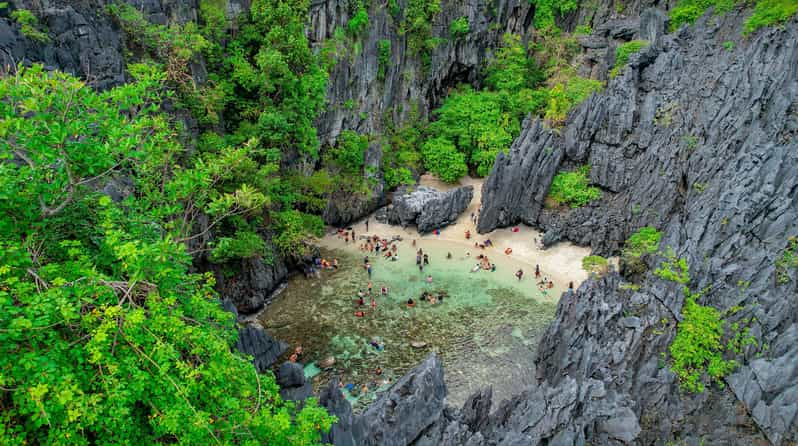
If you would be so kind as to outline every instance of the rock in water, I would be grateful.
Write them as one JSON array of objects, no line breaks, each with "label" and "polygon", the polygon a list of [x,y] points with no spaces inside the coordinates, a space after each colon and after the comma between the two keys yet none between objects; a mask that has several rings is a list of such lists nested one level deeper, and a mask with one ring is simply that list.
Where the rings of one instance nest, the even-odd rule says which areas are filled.
[{"label": "rock in water", "polygon": [[402,225],[404,227],[410,225],[416,225],[419,233],[428,233],[435,229],[444,227],[455,222],[458,217],[469,205],[473,197],[473,186],[465,186],[443,192],[429,187],[422,186],[415,188],[411,193],[405,187],[396,192],[393,204],[387,211],[387,219],[389,223]]},{"label": "rock in water", "polygon": [[238,340],[235,347],[242,353],[254,356],[253,362],[258,372],[263,373],[267,371],[272,364],[276,361],[278,357],[284,353],[288,346],[284,343],[273,338],[264,330],[258,327],[249,326],[239,330]]},{"label": "rock in water", "polygon": [[399,380],[361,415],[356,418],[354,425],[354,434],[355,444],[362,446],[403,446],[411,444],[420,436],[425,429],[439,419],[444,408],[446,389],[444,381],[442,364],[435,354],[431,354],[427,359]]}]

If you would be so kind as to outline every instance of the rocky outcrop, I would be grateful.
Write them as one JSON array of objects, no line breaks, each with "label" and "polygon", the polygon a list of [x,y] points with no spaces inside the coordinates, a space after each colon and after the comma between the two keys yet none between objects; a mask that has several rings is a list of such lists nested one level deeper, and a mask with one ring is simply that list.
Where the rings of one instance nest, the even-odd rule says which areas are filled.
[{"label": "rocky outcrop", "polygon": [[406,226],[415,225],[420,233],[428,233],[435,229],[444,227],[455,222],[459,215],[467,209],[473,197],[473,186],[465,186],[442,192],[426,186],[412,188],[412,192],[406,189],[399,189],[394,196],[393,203],[387,209],[387,221],[391,224]]},{"label": "rocky outcrop", "polygon": [[[316,122],[322,144],[332,145],[342,130],[351,129],[363,134],[377,134],[385,128],[386,121],[392,124],[400,124],[413,117],[425,118],[447,93],[449,89],[460,83],[477,83],[481,65],[500,42],[504,32],[526,34],[533,12],[532,5],[526,0],[443,0],[441,4],[441,12],[432,19],[432,36],[438,43],[428,56],[412,51],[408,45],[409,33],[400,32],[402,15],[393,16],[384,2],[370,2],[369,25],[363,36],[354,38],[348,37],[335,45],[336,63],[331,73],[328,88],[328,106]],[[310,12],[309,39],[314,46],[319,48],[333,38],[336,29],[344,30],[354,11],[349,0],[327,0],[312,3]],[[470,23],[470,32],[462,38],[453,38],[449,31],[451,22],[465,16]],[[378,44],[389,41],[390,52],[388,60],[380,67]],[[396,0],[404,12],[408,0]]]},{"label": "rocky outcrop", "polygon": [[277,374],[277,383],[280,387],[280,395],[284,400],[299,401],[303,401],[313,394],[312,382],[306,380],[303,367],[300,363],[294,362],[284,362],[280,367]]},{"label": "rocky outcrop", "polygon": [[259,257],[242,259],[236,265],[227,265],[227,267],[236,269],[236,273],[230,278],[225,274],[223,266],[211,265],[210,268],[216,272],[217,286],[222,298],[231,300],[242,314],[253,313],[261,309],[277,287],[286,280],[289,272],[288,267],[282,258],[276,256],[269,261]]},{"label": "rocky outcrop", "polygon": [[[745,40],[740,35],[743,13],[701,18],[696,25],[667,36],[659,35],[661,14],[645,13],[638,33],[655,33],[651,47],[632,57],[627,69],[572,113],[564,127],[555,133],[536,121],[529,121],[507,155],[500,155],[484,188],[479,231],[520,221],[545,229],[550,240],[561,238],[591,246],[596,254],[615,254],[632,232],[647,224],[662,230],[661,247],[688,261],[692,291],[704,290],[700,303],[723,310],[727,322],[747,331],[755,342],[728,356],[738,361],[740,368],[725,378],[726,388],[712,385],[702,394],[683,393],[668,366],[668,348],[677,330],[684,298],[681,288],[650,273],[663,258],[647,258],[648,269],[637,292],[625,288],[616,274],[586,283],[576,294],[562,298],[555,319],[538,349],[537,370],[540,386],[502,409],[508,420],[534,420],[531,398],[536,391],[548,402],[553,394],[580,410],[558,414],[562,426],[545,435],[547,439],[603,444],[617,442],[657,443],[667,439],[696,443],[703,437],[719,444],[789,444],[798,438],[795,398],[798,387],[796,371],[798,316],[796,281],[776,281],[776,261],[798,229],[798,64],[798,23],[794,19],[782,28],[764,30]],[[574,210],[547,209],[543,204],[553,177],[559,170],[590,163],[592,181],[603,190],[603,197],[593,204]],[[515,425],[494,421],[493,438]],[[587,399],[566,397],[593,388],[598,393]]]},{"label": "rocky outcrop", "polygon": [[330,226],[342,227],[359,219],[375,211],[385,200],[385,188],[380,170],[382,162],[382,151],[379,142],[375,141],[370,144],[364,156],[365,180],[370,189],[366,193],[345,191],[340,190],[332,192],[322,216],[325,222]]},{"label": "rocky outcrop", "polygon": [[351,407],[341,393],[335,380],[321,393],[320,403],[340,419],[327,436],[329,441],[336,445],[345,445],[374,446],[379,445],[396,446],[412,444],[429,427],[437,423],[444,410],[444,404],[446,389],[443,377],[443,368],[439,359],[434,353],[400,379],[362,414],[353,417]]},{"label": "rocky outcrop", "polygon": [[288,346],[284,342],[276,340],[258,326],[248,326],[238,330],[238,339],[236,345],[236,349],[244,354],[253,356],[253,362],[258,373],[265,373],[285,351]]}]

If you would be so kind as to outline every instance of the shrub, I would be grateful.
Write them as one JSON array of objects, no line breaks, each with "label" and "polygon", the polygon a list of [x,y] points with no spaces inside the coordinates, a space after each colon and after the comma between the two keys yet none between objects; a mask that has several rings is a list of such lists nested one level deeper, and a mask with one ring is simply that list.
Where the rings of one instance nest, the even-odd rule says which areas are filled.
[{"label": "shrub", "polygon": [[48,43],[50,39],[46,31],[41,29],[38,19],[30,10],[22,9],[17,9],[11,13],[11,18],[15,20],[20,26],[20,32],[26,37],[39,43]]},{"label": "shrub", "polygon": [[781,257],[776,262],[776,275],[778,284],[784,284],[790,281],[790,271],[798,269],[798,237],[791,237],[788,241],[788,245],[784,250]]},{"label": "shrub", "polygon": [[661,237],[661,233],[654,228],[649,226],[641,228],[629,237],[625,244],[623,255],[629,257],[640,257],[645,254],[653,253],[657,251]]},{"label": "shrub", "polygon": [[210,257],[213,262],[219,263],[233,259],[261,257],[267,254],[266,244],[259,234],[251,231],[237,231],[233,237],[220,237],[217,241],[212,251]]},{"label": "shrub", "polygon": [[745,22],[744,27],[743,34],[748,35],[763,27],[771,26],[777,24],[783,23],[798,13],[798,3],[794,0],[757,0],[753,13]]},{"label": "shrub", "polygon": [[562,15],[577,9],[578,4],[577,0],[529,0],[535,7],[534,24],[535,28],[541,30],[556,27],[555,22],[555,15]]},{"label": "shrub", "polygon": [[741,0],[680,0],[670,13],[670,22],[671,30],[674,31],[685,24],[691,24],[706,12],[710,7],[714,8],[714,14],[722,14],[731,10]]},{"label": "shrub", "polygon": [[391,55],[391,41],[388,39],[381,39],[378,43],[378,79],[384,80]]},{"label": "shrub", "polygon": [[583,78],[578,76],[574,76],[566,81],[553,87],[548,93],[548,102],[545,110],[544,117],[552,123],[557,124],[564,122],[567,116],[568,112],[588,98],[592,93],[600,91],[603,87],[603,84],[597,80]]},{"label": "shrub", "polygon": [[586,257],[582,259],[582,267],[585,271],[592,272],[599,274],[603,274],[606,273],[608,266],[608,261],[606,258],[599,256],[592,255]]},{"label": "shrub", "polygon": [[347,30],[349,34],[356,37],[361,35],[365,32],[368,27],[369,23],[369,19],[368,12],[365,7],[361,5],[356,11],[347,24]]},{"label": "shrub", "polygon": [[453,21],[450,26],[450,35],[453,39],[457,39],[466,36],[470,31],[470,25],[467,17],[463,16]]},{"label": "shrub", "polygon": [[677,333],[669,349],[671,356],[671,370],[679,377],[681,388],[697,394],[706,390],[701,378],[704,372],[713,380],[722,386],[722,378],[736,368],[737,364],[735,360],[723,360],[724,345],[722,341],[724,334],[724,323],[721,317],[721,313],[713,307],[700,305],[696,301],[699,296],[692,294],[687,291],[684,305],[682,309],[682,318],[677,327]]},{"label": "shrub", "polygon": [[440,0],[408,0],[404,13],[404,17],[399,31],[407,36],[407,42],[409,51],[411,55],[417,54],[426,55],[438,42],[432,38],[432,23],[434,16],[441,11]]},{"label": "shrub", "polygon": [[587,25],[578,25],[574,31],[574,35],[585,35],[583,36],[591,35],[593,31],[591,26]]},{"label": "shrub", "polygon": [[634,41],[627,42],[620,45],[616,48],[616,57],[614,66],[610,73],[610,77],[615,77],[625,66],[628,62],[630,56],[638,52],[649,45],[649,42],[645,40],[632,40]]},{"label": "shrub", "polygon": [[549,193],[549,197],[559,205],[567,205],[573,208],[577,208],[585,205],[601,197],[601,192],[598,188],[589,186],[589,178],[590,166],[586,165],[570,172],[560,172],[553,178]]},{"label": "shrub", "polygon": [[427,140],[422,147],[422,154],[425,167],[443,181],[453,183],[463,177],[468,171],[465,155],[457,150],[454,144],[449,140],[443,137],[437,137]]},{"label": "shrub", "polygon": [[272,214],[273,222],[273,227],[276,234],[272,240],[275,246],[280,252],[284,256],[295,258],[306,256],[310,251],[310,243],[313,237],[319,237],[323,236],[325,227],[323,220],[319,216],[304,213],[293,209],[277,212]]},{"label": "shrub", "polygon": [[336,146],[328,151],[328,162],[332,163],[345,172],[352,174],[361,172],[364,164],[365,157],[365,153],[368,148],[368,137],[357,133],[351,130],[345,130],[339,135]]}]

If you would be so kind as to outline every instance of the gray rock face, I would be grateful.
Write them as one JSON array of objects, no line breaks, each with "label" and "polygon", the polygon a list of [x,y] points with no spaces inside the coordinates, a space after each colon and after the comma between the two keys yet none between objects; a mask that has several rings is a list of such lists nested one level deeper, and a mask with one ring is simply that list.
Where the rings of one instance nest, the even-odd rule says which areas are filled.
[{"label": "gray rock face", "polygon": [[262,308],[275,289],[288,278],[288,267],[282,258],[276,256],[268,263],[260,258],[241,259],[238,265],[238,272],[232,277],[226,277],[219,266],[215,265],[211,268],[216,272],[217,288],[223,298],[231,300],[235,305],[240,313],[254,313]]},{"label": "gray rock face", "polygon": [[277,376],[277,382],[280,387],[280,394],[283,399],[294,401],[303,401],[312,395],[313,391],[311,382],[305,380],[304,369],[300,363],[294,362],[284,362],[279,368]]},{"label": "gray rock face", "polygon": [[342,227],[371,213],[385,201],[385,190],[380,169],[382,161],[382,152],[379,142],[374,141],[370,144],[364,156],[365,173],[364,175],[371,186],[367,194],[333,191],[322,216],[326,223],[333,226]]},{"label": "gray rock face", "polygon": [[[640,35],[658,36],[652,46],[631,58],[628,68],[573,112],[557,134],[538,122],[528,122],[507,156],[501,154],[484,186],[480,232],[521,221],[545,229],[551,242],[563,238],[588,246],[601,255],[616,253],[630,234],[646,224],[662,230],[661,250],[669,247],[689,264],[692,291],[706,289],[699,303],[725,311],[736,305],[744,308],[725,319],[746,328],[757,342],[732,355],[741,366],[725,380],[726,390],[710,384],[703,395],[680,392],[676,378],[668,368],[668,348],[675,334],[684,299],[680,287],[657,278],[650,272],[663,258],[651,257],[639,291],[623,290],[617,274],[587,282],[575,293],[562,297],[555,319],[538,349],[537,368],[539,387],[497,412],[506,412],[508,421],[483,428],[482,435],[513,444],[533,444],[537,441],[602,444],[635,442],[650,444],[669,439],[697,442],[704,436],[719,444],[790,443],[798,437],[796,420],[798,304],[796,282],[776,283],[775,262],[798,231],[798,105],[798,24],[794,19],[782,29],[766,29],[746,40],[739,37],[744,14],[702,18],[695,26],[664,37],[661,14],[653,12],[642,15]],[[559,170],[587,163],[592,166],[591,181],[603,190],[603,197],[587,207],[567,211],[545,209],[543,205],[552,178]],[[549,431],[541,407],[524,409],[543,394],[547,402],[562,398],[579,406],[579,412],[562,411],[554,417],[563,426]],[[542,416],[523,436],[516,430]],[[724,49],[723,41],[734,41],[734,50]],[[596,395],[583,400],[580,395],[588,389]]]},{"label": "gray rock face", "polygon": [[399,380],[362,414],[354,418],[352,428],[354,443],[361,446],[379,445],[394,446],[411,444],[428,427],[437,421],[443,411],[446,388],[443,379],[443,371],[441,361],[433,354]]},{"label": "gray rock face", "polygon": [[253,362],[258,372],[263,373],[267,371],[276,361],[278,357],[284,353],[287,348],[286,344],[273,338],[261,328],[252,326],[248,326],[239,330],[238,335],[239,335],[236,347],[240,352],[254,357]]},{"label": "gray rock face", "polygon": [[429,187],[419,186],[407,194],[403,188],[396,192],[392,205],[387,208],[387,221],[392,224],[397,224],[405,227],[409,225],[416,225],[419,233],[427,233],[455,222],[458,217],[469,205],[473,197],[473,186],[465,186],[443,192]]},{"label": "gray rock face", "polygon": [[[106,5],[116,2],[105,0],[10,0],[8,10],[25,9],[32,11],[42,27],[47,30],[49,42],[35,42],[21,34],[19,25],[8,17],[0,17],[0,69],[18,64],[42,63],[49,69],[57,69],[86,79],[90,85],[102,90],[125,83],[125,36],[106,11]],[[194,0],[127,0],[126,2],[141,10],[150,21],[160,24],[183,23],[197,18],[198,3]]]}]

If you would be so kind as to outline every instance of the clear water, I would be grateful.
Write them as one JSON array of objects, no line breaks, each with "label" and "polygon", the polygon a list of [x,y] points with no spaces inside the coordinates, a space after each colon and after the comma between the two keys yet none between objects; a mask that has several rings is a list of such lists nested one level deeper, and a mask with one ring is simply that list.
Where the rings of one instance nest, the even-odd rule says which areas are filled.
[{"label": "clear water", "polygon": [[[430,262],[421,273],[415,263],[415,248],[408,242],[399,243],[399,261],[368,255],[373,267],[373,296],[378,304],[374,310],[367,295],[363,308],[357,305],[357,291],[366,291],[369,278],[364,268],[363,253],[340,249],[322,251],[326,259],[339,258],[339,270],[324,270],[319,280],[295,276],[261,316],[264,327],[277,338],[303,348],[306,377],[312,379],[317,389],[336,376],[352,390],[345,392],[358,410],[434,350],[443,359],[449,404],[460,406],[471,392],[492,384],[496,401],[509,397],[534,379],[533,359],[539,337],[555,313],[556,303],[544,296],[530,273],[520,282],[513,276],[518,266],[491,251],[491,261],[497,264],[497,271],[469,272],[478,260],[465,256],[468,249],[425,240],[423,248],[430,257]],[[433,305],[418,298],[425,291],[447,294],[442,303]],[[319,370],[318,363],[331,356],[335,356],[335,365],[325,370]],[[387,297],[379,294],[383,283],[390,289]],[[550,296],[559,296],[561,289],[546,289]],[[417,302],[414,308],[407,308],[406,301],[411,297]],[[370,345],[372,339],[385,347],[380,350]],[[427,343],[423,348],[412,347],[411,342]],[[354,315],[357,310],[365,311],[365,318]],[[427,274],[433,277],[432,283],[426,283]],[[453,259],[446,259],[446,252],[452,252]],[[382,375],[375,374],[377,368],[382,368]]]}]

